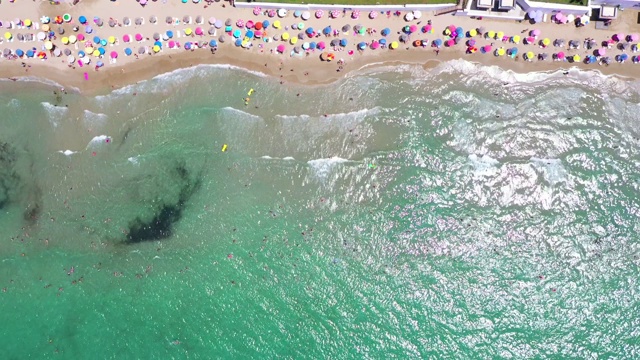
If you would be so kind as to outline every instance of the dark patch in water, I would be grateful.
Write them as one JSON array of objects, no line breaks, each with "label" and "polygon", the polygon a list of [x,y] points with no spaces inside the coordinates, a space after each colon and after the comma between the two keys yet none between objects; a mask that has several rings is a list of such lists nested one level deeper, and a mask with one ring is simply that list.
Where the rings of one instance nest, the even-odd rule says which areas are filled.
[{"label": "dark patch in water", "polygon": [[125,243],[130,244],[167,239],[172,235],[174,226],[182,219],[184,209],[186,208],[188,202],[200,186],[201,180],[199,176],[192,178],[191,173],[184,164],[179,164],[173,168],[168,179],[179,184],[180,186],[179,194],[176,201],[160,202],[152,216],[148,217],[138,217],[129,223]]},{"label": "dark patch in water", "polygon": [[7,142],[0,142],[0,209],[8,205],[12,201],[16,194],[16,190],[20,187],[21,180],[19,175],[15,172],[16,155],[15,151]]}]

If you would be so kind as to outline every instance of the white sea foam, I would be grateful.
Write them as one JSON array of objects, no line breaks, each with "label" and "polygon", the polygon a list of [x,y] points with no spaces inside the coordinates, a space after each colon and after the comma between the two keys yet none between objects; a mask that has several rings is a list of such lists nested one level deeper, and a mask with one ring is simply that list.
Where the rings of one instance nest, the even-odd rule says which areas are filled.
[{"label": "white sea foam", "polygon": [[560,159],[551,159],[531,158],[530,163],[538,173],[542,175],[545,181],[551,185],[554,185],[567,180],[567,173]]},{"label": "white sea foam", "polygon": [[108,117],[106,114],[100,113],[95,113],[88,110],[84,110],[83,116],[82,120],[86,127],[90,127],[97,131],[96,127],[101,127],[105,125],[107,121]]},{"label": "white sea foam", "polygon": [[[363,120],[368,116],[376,115],[382,112],[382,108],[377,106],[372,108],[367,108],[350,112],[344,113],[326,114],[327,116],[325,118],[324,114],[317,117],[317,118],[321,118],[324,120],[355,120],[359,121]],[[306,114],[301,114],[299,115],[276,115],[275,117],[280,119],[287,120],[305,120],[313,118],[313,116]]]},{"label": "white sea foam", "polygon": [[139,165],[139,156],[135,156],[133,157],[129,157],[127,160],[131,163],[135,165]]},{"label": "white sea foam", "polygon": [[92,148],[106,144],[107,144],[111,143],[112,139],[110,136],[104,135],[98,135],[100,136],[96,136],[88,143],[87,148]]},{"label": "white sea foam", "polygon": [[292,157],[285,157],[281,158],[268,156],[269,155],[265,155],[261,157],[261,159],[270,160],[280,160],[291,161],[296,160]]},{"label": "white sea foam", "polygon": [[70,156],[79,152],[70,150],[65,150],[63,151],[61,150],[57,152],[64,154],[66,156]]},{"label": "white sea foam", "polygon": [[330,173],[337,165],[345,163],[349,161],[349,160],[338,157],[332,157],[330,158],[326,158],[316,159],[308,161],[308,164],[312,170],[315,175],[320,178],[326,178]]},{"label": "white sea foam", "polygon": [[468,158],[470,165],[474,168],[474,173],[475,177],[490,176],[494,175],[498,173],[498,169],[499,161],[487,155],[483,155],[480,157],[474,154],[470,154]]},{"label": "white sea foam", "polygon": [[60,106],[56,106],[47,102],[41,102],[41,104],[47,113],[48,119],[53,126],[57,127],[64,116],[66,116],[68,112],[68,108]]},{"label": "white sea foam", "polygon": [[262,118],[261,117],[257,115],[251,114],[242,110],[231,107],[225,107],[221,109],[223,112],[227,112],[228,114],[237,118],[241,118],[253,120],[262,120]]}]

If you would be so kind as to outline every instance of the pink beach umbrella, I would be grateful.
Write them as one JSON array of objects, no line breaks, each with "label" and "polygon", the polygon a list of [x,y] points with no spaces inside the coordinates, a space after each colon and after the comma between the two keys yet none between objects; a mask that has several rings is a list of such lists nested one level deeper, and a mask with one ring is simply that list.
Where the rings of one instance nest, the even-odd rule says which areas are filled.
[{"label": "pink beach umbrella", "polygon": [[624,34],[620,33],[613,35],[613,40],[617,41],[620,42],[618,41],[623,41],[624,39]]},{"label": "pink beach umbrella", "polygon": [[358,19],[360,15],[360,11],[356,9],[357,10],[353,10],[351,15],[352,19]]},{"label": "pink beach umbrella", "polygon": [[556,57],[560,60],[562,60],[566,57],[565,56],[564,52],[561,52],[557,53]]},{"label": "pink beach umbrella", "polygon": [[173,49],[174,47],[175,49],[176,45],[175,41],[172,40],[168,42],[168,44],[169,48]]},{"label": "pink beach umbrella", "polygon": [[322,41],[317,43],[317,48],[321,50],[324,50],[326,46],[325,42]]},{"label": "pink beach umbrella", "polygon": [[318,18],[318,19],[323,17],[324,15],[324,11],[322,10],[317,10],[315,13],[315,17]]},{"label": "pink beach umbrella", "polygon": [[530,35],[534,37],[540,36],[541,32],[539,29],[535,29],[530,31]]},{"label": "pink beach umbrella", "polygon": [[116,51],[112,51],[110,54],[110,56],[112,59],[116,59],[118,57],[118,53]]},{"label": "pink beach umbrella", "polygon": [[486,53],[490,53],[492,50],[492,49],[491,45],[484,45],[486,46],[482,47],[482,51]]},{"label": "pink beach umbrella", "polygon": [[535,43],[535,38],[533,37],[527,37],[526,39],[525,37],[525,41],[527,44],[531,44]]},{"label": "pink beach umbrella", "polygon": [[138,41],[142,41],[143,38],[141,34],[139,33],[138,32],[135,36],[135,40]]},{"label": "pink beach umbrella", "polygon": [[638,34],[630,34],[628,37],[629,41],[634,42],[638,41],[640,37],[639,36]]},{"label": "pink beach umbrella", "polygon": [[340,14],[341,13],[337,10],[332,10],[330,14],[332,18],[338,18]]},{"label": "pink beach umbrella", "polygon": [[379,42],[374,40],[371,44],[371,48],[374,49],[378,49],[380,46]]},{"label": "pink beach umbrella", "polygon": [[126,34],[123,37],[123,42],[127,43],[131,41],[130,35]]},{"label": "pink beach umbrella", "polygon": [[254,15],[256,16],[260,15],[260,14],[262,10],[260,7],[254,7],[253,12]]},{"label": "pink beach umbrella", "polygon": [[272,9],[268,11],[268,15],[271,19],[272,18],[276,16],[276,10],[274,9]]},{"label": "pink beach umbrella", "polygon": [[236,26],[240,28],[243,28],[245,26],[245,22],[241,19],[240,19],[236,22]]},{"label": "pink beach umbrella", "polygon": [[446,44],[447,47],[450,47],[455,45],[455,41],[452,39],[448,39],[450,40],[447,40],[445,44]]},{"label": "pink beach umbrella", "polygon": [[413,33],[417,31],[418,30],[418,26],[414,24],[412,25],[411,25],[409,30],[410,30],[411,33]]},{"label": "pink beach umbrella", "polygon": [[369,14],[369,18],[371,19],[375,19],[378,15],[378,12],[376,11],[371,11]]},{"label": "pink beach umbrella", "polygon": [[246,28],[251,29],[255,26],[255,24],[252,20],[248,20],[245,25]]},{"label": "pink beach umbrella", "polygon": [[283,44],[281,44],[277,46],[277,52],[282,53],[284,53],[285,49],[285,45]]},{"label": "pink beach umbrella", "polygon": [[431,33],[433,31],[432,27],[433,26],[428,24],[422,27],[422,32],[425,33]]},{"label": "pink beach umbrella", "polygon": [[597,50],[598,57],[599,56],[604,56],[606,54],[606,50],[605,48],[601,48]]},{"label": "pink beach umbrella", "polygon": [[456,31],[457,27],[454,25],[449,25],[448,28],[451,33],[457,32]]},{"label": "pink beach umbrella", "polygon": [[203,31],[201,27],[197,27],[195,30],[195,34],[201,36],[203,35]]},{"label": "pink beach umbrella", "polygon": [[84,34],[78,34],[76,38],[77,38],[78,41],[84,41],[85,39],[85,38]]}]

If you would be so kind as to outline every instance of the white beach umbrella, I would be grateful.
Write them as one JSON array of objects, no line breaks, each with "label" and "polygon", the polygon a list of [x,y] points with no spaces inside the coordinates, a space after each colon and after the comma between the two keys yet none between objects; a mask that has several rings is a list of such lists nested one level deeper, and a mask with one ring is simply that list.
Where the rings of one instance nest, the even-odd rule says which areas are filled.
[{"label": "white beach umbrella", "polygon": [[278,10],[278,13],[277,11],[279,17],[281,17],[281,18],[286,16],[287,14],[287,10],[283,8],[282,8]]},{"label": "white beach umbrella", "polygon": [[411,21],[414,20],[414,16],[413,13],[407,13],[405,16],[405,20],[407,21]]},{"label": "white beach umbrella", "polygon": [[421,11],[417,10],[415,10],[414,12],[413,10],[413,15],[414,19],[420,19],[422,15]]},{"label": "white beach umbrella", "polygon": [[75,57],[73,55],[69,55],[67,58],[67,62],[70,64],[73,64],[75,61]]}]

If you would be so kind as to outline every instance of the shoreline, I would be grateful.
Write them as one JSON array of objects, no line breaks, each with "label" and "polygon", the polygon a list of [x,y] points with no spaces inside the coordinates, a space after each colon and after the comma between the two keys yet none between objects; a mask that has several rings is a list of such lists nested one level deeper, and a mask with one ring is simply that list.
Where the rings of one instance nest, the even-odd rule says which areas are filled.
[{"label": "shoreline", "polygon": [[[217,65],[254,73],[280,81],[284,84],[315,86],[332,84],[342,79],[366,70],[392,66],[409,65],[419,66],[426,70],[435,68],[441,64],[451,61],[462,60],[478,66],[496,67],[503,71],[521,75],[536,73],[547,74],[556,72],[578,70],[584,72],[595,72],[602,76],[615,78],[626,81],[640,80],[640,73],[619,72],[619,64],[613,64],[609,66],[587,67],[574,64],[539,63],[527,63],[525,68],[522,63],[499,63],[495,61],[479,61],[479,58],[461,57],[453,53],[441,53],[440,56],[424,59],[419,54],[411,54],[387,53],[386,56],[366,57],[350,61],[341,73],[336,72],[333,67],[315,68],[305,76],[306,67],[284,62],[281,66],[277,58],[268,57],[238,60],[228,55],[194,52],[192,53],[180,53],[169,56],[161,56],[115,68],[110,68],[89,74],[89,81],[77,77],[71,78],[67,74],[55,71],[55,68],[45,65],[30,68],[27,75],[22,68],[8,68],[0,66],[0,79],[7,84],[14,81],[24,84],[31,82],[51,87],[62,87],[70,91],[89,96],[104,95],[114,90],[144,82],[176,71],[189,69],[204,65]],[[299,59],[294,62],[307,62]]]}]

